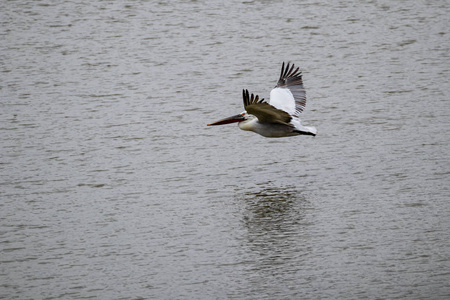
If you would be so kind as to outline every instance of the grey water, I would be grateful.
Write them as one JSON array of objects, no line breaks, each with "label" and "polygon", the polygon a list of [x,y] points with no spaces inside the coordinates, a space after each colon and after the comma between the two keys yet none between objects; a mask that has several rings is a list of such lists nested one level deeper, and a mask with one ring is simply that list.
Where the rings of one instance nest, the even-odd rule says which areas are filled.
[{"label": "grey water", "polygon": [[[315,0],[255,1],[41,1],[0,1],[0,297],[4,299],[446,299],[450,299],[450,6],[448,1],[323,1]],[[205,127],[208,123],[243,111],[241,92],[244,88],[267,99],[277,81],[282,61],[294,63],[302,68],[308,101],[301,121],[318,129],[318,135],[270,139],[230,126]]]}]

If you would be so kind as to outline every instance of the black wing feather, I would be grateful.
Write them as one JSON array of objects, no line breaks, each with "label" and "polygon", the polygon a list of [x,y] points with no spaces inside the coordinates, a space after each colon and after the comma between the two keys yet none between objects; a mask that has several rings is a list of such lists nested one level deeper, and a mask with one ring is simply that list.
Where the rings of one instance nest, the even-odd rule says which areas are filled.
[{"label": "black wing feather", "polygon": [[287,66],[283,61],[280,77],[275,88],[286,88],[290,90],[294,97],[295,101],[295,108],[297,117],[305,109],[306,103],[306,93],[303,84],[302,78],[302,74],[299,67],[295,68],[294,64],[287,63]]}]

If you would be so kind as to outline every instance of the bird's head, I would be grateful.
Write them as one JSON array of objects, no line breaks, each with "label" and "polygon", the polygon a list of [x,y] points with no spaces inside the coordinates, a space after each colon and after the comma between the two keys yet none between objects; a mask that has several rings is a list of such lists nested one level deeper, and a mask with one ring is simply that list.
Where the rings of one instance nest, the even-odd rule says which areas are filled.
[{"label": "bird's head", "polygon": [[207,124],[207,126],[222,125],[238,122],[238,123],[249,120],[254,118],[254,116],[250,114],[249,114],[245,111],[241,113],[240,114],[229,117],[209,124]]}]

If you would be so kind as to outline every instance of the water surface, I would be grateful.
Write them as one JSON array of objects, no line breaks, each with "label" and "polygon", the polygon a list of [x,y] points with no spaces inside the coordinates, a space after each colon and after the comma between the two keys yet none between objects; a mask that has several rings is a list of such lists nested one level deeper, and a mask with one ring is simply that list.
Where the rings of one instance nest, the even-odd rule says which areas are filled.
[{"label": "water surface", "polygon": [[[0,241],[1,245],[0,298],[11,299],[231,299],[447,299],[450,295],[450,237],[449,172],[450,168],[449,43],[450,10],[447,1],[364,1],[357,5],[348,1],[323,2],[319,1],[212,1],[134,2],[8,1],[0,3],[0,101],[1,161]],[[207,123],[242,111],[241,91],[244,87],[266,99],[276,83],[282,61],[290,61],[302,67],[308,100],[302,123],[319,128],[318,136],[267,139],[239,129],[235,126],[205,127]]]}]

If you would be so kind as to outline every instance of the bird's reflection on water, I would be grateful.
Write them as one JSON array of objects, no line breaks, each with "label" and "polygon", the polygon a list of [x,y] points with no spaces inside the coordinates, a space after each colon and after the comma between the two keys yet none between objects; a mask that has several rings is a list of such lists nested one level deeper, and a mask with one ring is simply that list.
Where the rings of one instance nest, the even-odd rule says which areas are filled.
[{"label": "bird's reflection on water", "polygon": [[[244,231],[242,246],[246,254],[246,260],[249,264],[248,267],[252,276],[248,278],[246,289],[251,290],[258,294],[266,294],[267,298],[277,298],[273,295],[288,295],[288,291],[293,288],[292,282],[300,283],[297,278],[299,266],[305,266],[312,252],[311,234],[309,230],[314,211],[314,207],[304,194],[295,187],[290,186],[280,187],[275,187],[269,183],[260,185],[256,188],[238,196],[241,207],[241,220]],[[305,285],[309,279],[305,277]]]},{"label": "bird's reflection on water", "polygon": [[[280,188],[272,187],[265,187],[256,191],[246,192],[242,197],[244,208],[242,220],[247,231],[248,247],[252,250],[260,254],[270,261],[282,259],[286,259],[290,255],[297,255],[305,251],[304,246],[304,240],[309,238],[308,227],[311,221],[307,213],[314,208],[303,194],[294,187],[289,186]],[[297,251],[291,251],[297,247]]]}]

